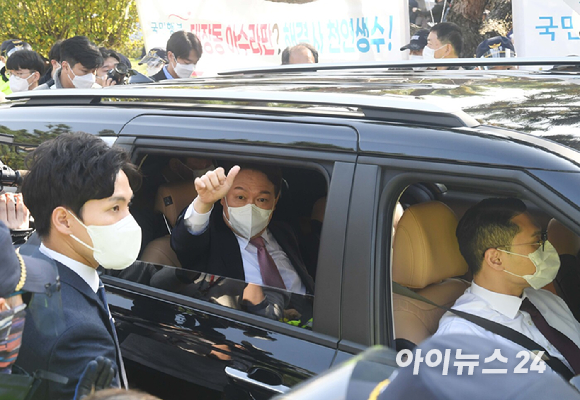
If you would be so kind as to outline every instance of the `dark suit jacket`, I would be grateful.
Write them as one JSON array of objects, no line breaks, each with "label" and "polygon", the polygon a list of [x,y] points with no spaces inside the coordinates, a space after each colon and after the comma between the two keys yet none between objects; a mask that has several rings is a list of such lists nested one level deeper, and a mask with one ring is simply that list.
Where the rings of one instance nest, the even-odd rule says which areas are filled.
[{"label": "dark suit jacket", "polygon": [[150,78],[154,80],[156,82],[164,80],[167,80],[167,78],[163,69],[163,68],[155,74],[149,77]]},{"label": "dark suit jacket", "polygon": [[[200,235],[193,235],[188,231],[183,219],[185,209],[180,215],[171,235],[171,245],[181,263],[185,268],[245,281],[245,276],[240,248],[235,235],[223,220],[223,209],[220,204],[216,203],[210,217],[209,225],[205,232]],[[298,243],[294,234],[287,225],[279,222],[270,222],[268,227],[271,233],[288,257],[305,286],[308,293],[314,293],[314,281],[308,273],[300,253]]]},{"label": "dark suit jacket", "polygon": [[16,363],[30,373],[42,369],[68,377],[69,381],[66,385],[44,381],[34,396],[35,400],[44,399],[48,400],[73,399],[78,381],[88,362],[99,356],[103,356],[115,361],[115,368],[118,363],[116,358],[117,354],[107,311],[96,295],[84,280],[68,267],[56,262],[61,282],[61,292],[64,321],[64,329],[56,335],[42,332],[37,329],[30,313],[27,313],[20,352]]}]

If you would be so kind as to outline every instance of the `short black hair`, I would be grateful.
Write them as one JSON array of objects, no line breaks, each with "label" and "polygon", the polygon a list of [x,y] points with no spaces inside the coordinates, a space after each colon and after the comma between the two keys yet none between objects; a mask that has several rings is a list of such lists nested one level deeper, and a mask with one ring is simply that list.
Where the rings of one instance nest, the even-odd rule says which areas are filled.
[{"label": "short black hair", "polygon": [[121,62],[121,60],[118,54],[118,53],[113,50],[105,48],[106,47],[99,47],[99,50],[103,59],[103,61],[110,57],[111,57],[115,59],[119,62]]},{"label": "short black hair", "polygon": [[489,198],[481,201],[466,212],[459,222],[456,231],[460,251],[474,276],[481,270],[485,252],[489,249],[511,244],[514,238],[519,232],[519,226],[511,221],[516,216],[526,212],[527,208],[524,202],[515,198]]},{"label": "short black hair", "polygon": [[461,57],[463,49],[463,36],[460,27],[454,23],[447,22],[443,22],[435,25],[429,31],[436,33],[439,41],[444,44],[451,44],[455,51],[458,57]]},{"label": "short black hair", "polygon": [[293,50],[300,48],[305,48],[309,50],[312,54],[316,63],[318,63],[319,54],[315,47],[308,43],[304,42],[303,42],[291,47],[287,47],[283,50],[282,55],[282,65],[288,65],[290,62],[290,55]]},{"label": "short black hair", "polygon": [[70,65],[72,69],[78,62],[84,67],[88,69],[96,69],[103,65],[103,58],[98,48],[85,36],[76,36],[62,41],[60,51],[61,61],[67,61]]},{"label": "short black hair", "polygon": [[32,71],[36,71],[43,75],[45,67],[45,63],[41,56],[37,52],[30,50],[21,50],[16,52],[9,57],[6,62],[6,69],[11,70],[28,69]]},{"label": "short black hair", "polygon": [[172,34],[167,42],[166,49],[167,51],[171,51],[176,57],[183,58],[188,58],[192,48],[196,53],[200,59],[203,51],[201,43],[198,37],[194,34],[190,32],[181,31],[177,31]]},{"label": "short black hair", "polygon": [[57,40],[53,45],[50,50],[48,55],[49,61],[51,60],[55,60],[60,63],[61,59],[60,50],[61,52],[61,45],[63,41],[64,40]]},{"label": "short black hair", "polygon": [[264,174],[270,182],[274,185],[275,195],[276,197],[280,192],[283,181],[283,177],[281,169],[278,166],[262,164],[250,163],[242,163],[236,164],[227,162],[223,167],[225,171],[226,175],[233,166],[236,165],[240,166],[240,170],[251,170],[260,172]]},{"label": "short black hair", "polygon": [[110,147],[99,137],[83,132],[65,133],[41,144],[27,157],[29,172],[23,180],[22,189],[23,199],[35,221],[36,230],[42,238],[50,233],[52,213],[55,208],[61,206],[69,209],[82,220],[82,207],[88,200],[108,198],[114,193],[114,186],[118,172],[122,170],[127,175],[132,191],[137,191],[141,184],[141,174],[131,162],[127,153],[120,148]]}]

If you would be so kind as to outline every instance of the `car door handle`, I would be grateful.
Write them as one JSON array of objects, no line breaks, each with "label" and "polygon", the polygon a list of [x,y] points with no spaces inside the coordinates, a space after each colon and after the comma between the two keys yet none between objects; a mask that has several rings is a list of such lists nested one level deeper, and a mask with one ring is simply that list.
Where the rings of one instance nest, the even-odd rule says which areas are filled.
[{"label": "car door handle", "polygon": [[290,389],[289,387],[282,385],[270,385],[260,381],[250,378],[247,373],[230,367],[225,367],[225,373],[230,377],[252,385],[258,386],[258,387],[278,393],[287,393]]}]

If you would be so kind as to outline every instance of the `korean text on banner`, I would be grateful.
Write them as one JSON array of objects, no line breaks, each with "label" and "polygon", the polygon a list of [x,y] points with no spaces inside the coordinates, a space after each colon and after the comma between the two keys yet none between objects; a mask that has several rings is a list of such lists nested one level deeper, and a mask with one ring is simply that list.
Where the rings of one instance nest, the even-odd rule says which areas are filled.
[{"label": "korean text on banner", "polygon": [[573,55],[580,55],[580,2],[576,0],[513,0],[513,19],[515,48],[519,57],[563,57]]},{"label": "korean text on banner", "polygon": [[301,4],[293,4],[263,0],[137,0],[138,10],[147,50],[153,47],[165,47],[167,40],[173,32],[181,30],[194,32],[200,39],[203,47],[203,55],[197,67],[198,71],[213,72],[227,69],[280,64],[282,51],[287,47],[303,42],[311,43],[319,52],[319,62],[377,61],[398,60],[405,55],[399,49],[409,41],[408,0],[389,2],[388,8],[384,2],[372,0],[316,0]]}]

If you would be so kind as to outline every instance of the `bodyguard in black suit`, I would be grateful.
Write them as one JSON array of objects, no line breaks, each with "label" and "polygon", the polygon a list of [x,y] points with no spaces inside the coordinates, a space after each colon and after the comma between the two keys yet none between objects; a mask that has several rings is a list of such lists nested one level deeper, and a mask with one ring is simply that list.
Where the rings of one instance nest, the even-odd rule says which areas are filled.
[{"label": "bodyguard in black suit", "polygon": [[[62,134],[40,145],[33,153],[31,166],[22,186],[23,199],[35,221],[37,232],[42,242],[38,252],[56,262],[61,282],[62,312],[64,323],[59,329],[48,332],[33,323],[27,323],[24,329],[22,350],[16,363],[28,371],[42,369],[67,377],[68,384],[44,383],[35,395],[34,400],[46,400],[73,399],[79,379],[88,363],[99,356],[114,360],[117,374],[113,384],[127,386],[122,359],[116,333],[107,303],[103,285],[97,273],[98,266],[108,269],[122,269],[134,263],[140,249],[141,230],[129,212],[129,204],[134,192],[139,186],[141,177],[124,150],[109,147],[102,139],[86,133]],[[29,316],[29,320],[44,317],[38,314]]]},{"label": "bodyguard in black suit", "polygon": [[[301,256],[296,238],[288,226],[282,223],[269,222],[280,193],[281,175],[277,168],[254,165],[248,165],[241,168],[237,166],[233,167],[226,177],[223,168],[216,169],[195,180],[195,184],[198,196],[190,206],[180,216],[171,236],[171,244],[182,265],[187,268],[267,286],[273,286],[300,293],[314,293],[314,282],[308,273]],[[261,260],[273,260],[272,270],[268,271]],[[265,251],[259,249],[261,244],[255,242],[256,238],[265,244]]]},{"label": "bodyguard in black suit", "polygon": [[182,31],[176,31],[169,38],[166,46],[168,63],[157,73],[149,77],[156,82],[169,79],[188,78],[194,73],[195,66],[201,57],[203,52],[203,48],[199,39],[194,33]]},{"label": "bodyguard in black suit", "polygon": [[[57,261],[56,263],[60,277],[64,324],[57,335],[39,330],[35,324],[30,321],[26,324],[23,338],[25,344],[21,349],[17,364],[27,371],[34,371],[40,369],[57,373],[67,377],[80,377],[88,362],[98,357],[103,356],[115,361],[116,366],[120,365],[119,355],[112,331],[113,327],[109,322],[108,310],[104,306],[97,296],[80,276],[67,267]],[[33,399],[73,399],[78,379],[74,379],[65,385],[44,380]],[[115,386],[119,386],[118,377],[112,381]]]}]

